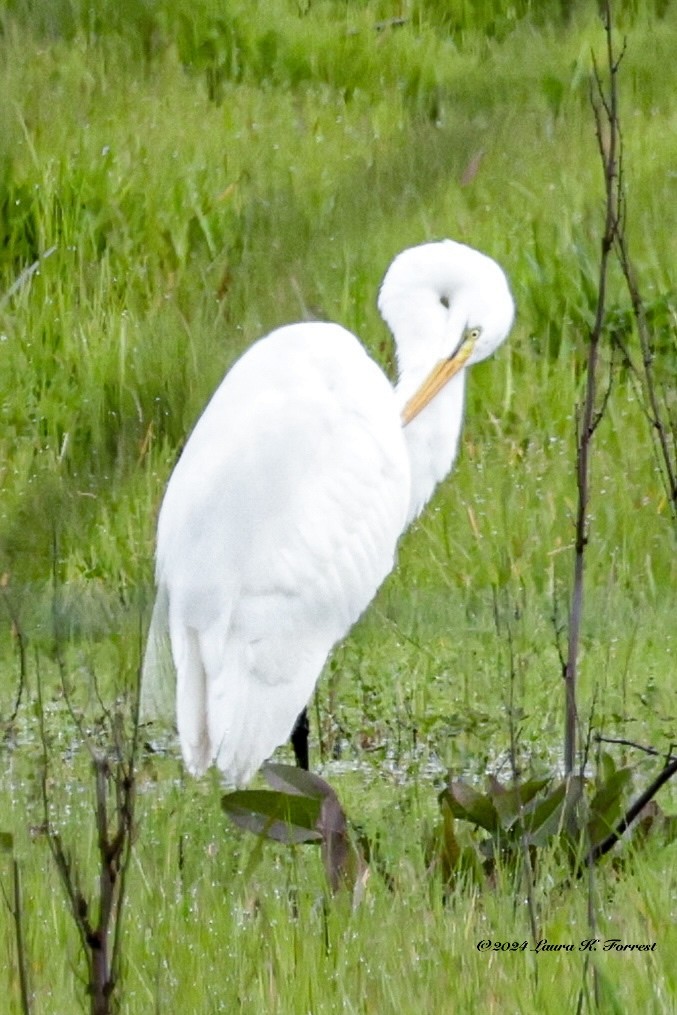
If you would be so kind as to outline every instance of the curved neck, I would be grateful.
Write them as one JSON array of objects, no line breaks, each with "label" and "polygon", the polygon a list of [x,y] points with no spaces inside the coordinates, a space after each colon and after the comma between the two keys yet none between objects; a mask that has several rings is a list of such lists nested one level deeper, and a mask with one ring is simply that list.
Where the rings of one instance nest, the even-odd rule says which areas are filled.
[{"label": "curved neck", "polygon": [[[457,453],[463,416],[465,381],[465,370],[461,370],[414,420],[403,429],[409,453],[411,476],[411,490],[407,526],[419,515],[432,495],[437,485],[450,471]],[[396,388],[399,403],[401,409],[423,378],[416,380],[409,372],[405,372]]]}]

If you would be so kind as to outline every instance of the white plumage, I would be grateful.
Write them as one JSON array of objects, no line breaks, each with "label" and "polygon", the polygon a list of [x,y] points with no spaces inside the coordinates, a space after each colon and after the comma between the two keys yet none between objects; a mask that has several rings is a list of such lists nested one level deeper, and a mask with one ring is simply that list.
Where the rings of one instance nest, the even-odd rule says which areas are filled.
[{"label": "white plumage", "polygon": [[506,337],[513,319],[513,304],[505,276],[493,260],[468,247],[448,240],[405,250],[390,266],[380,291],[379,308],[395,337],[400,380],[395,390],[352,333],[335,324],[307,323],[280,328],[253,345],[229,371],[198,421],[169,480],[158,522],[156,568],[157,591],[142,678],[142,713],[148,718],[161,711],[173,682],[165,648],[168,633],[176,676],[176,721],[187,769],[198,776],[214,761],[232,785],[244,785],[276,747],[285,741],[310,697],[329,652],[360,616],[393,566],[397,540],[453,465],[462,422],[465,367],[489,355]]}]

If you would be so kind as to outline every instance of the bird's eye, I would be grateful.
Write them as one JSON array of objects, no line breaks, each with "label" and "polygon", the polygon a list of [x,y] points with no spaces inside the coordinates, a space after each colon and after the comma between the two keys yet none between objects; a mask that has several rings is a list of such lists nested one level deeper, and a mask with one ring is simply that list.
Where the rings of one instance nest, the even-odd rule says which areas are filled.
[{"label": "bird's eye", "polygon": [[449,302],[449,297],[443,294],[440,298],[440,302],[442,306],[446,309],[449,309],[450,301]]},{"label": "bird's eye", "polygon": [[476,341],[480,336],[481,332],[481,328],[475,327],[468,332],[468,336],[472,341]]}]

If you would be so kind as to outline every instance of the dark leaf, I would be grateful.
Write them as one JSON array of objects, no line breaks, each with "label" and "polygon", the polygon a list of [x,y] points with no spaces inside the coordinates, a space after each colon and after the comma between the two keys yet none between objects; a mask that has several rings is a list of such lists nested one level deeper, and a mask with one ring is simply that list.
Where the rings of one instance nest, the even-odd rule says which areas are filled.
[{"label": "dark leaf", "polygon": [[0,852],[4,852],[13,853],[14,839],[12,833],[6,832],[0,832]]},{"label": "dark leaf", "polygon": [[489,788],[489,794],[497,812],[502,827],[505,831],[510,828],[527,806],[539,792],[552,781],[550,777],[532,779],[522,784],[507,786],[502,785],[493,776],[489,776],[488,782]]},{"label": "dark leaf", "polygon": [[356,890],[363,886],[368,875],[368,867],[361,849],[351,839],[345,814],[334,792],[322,801],[319,826],[322,836],[321,852],[326,876],[332,891],[336,892],[342,887],[348,888],[355,896]]},{"label": "dark leaf", "polygon": [[292,795],[302,794],[318,802],[320,806],[317,828],[321,838],[322,859],[327,879],[332,891],[336,892],[341,885],[354,889],[356,880],[367,866],[359,849],[352,844],[348,830],[348,823],[343,809],[333,788],[318,776],[295,766],[269,764],[263,767],[263,775],[273,788],[285,791]]},{"label": "dark leaf", "polygon": [[440,801],[446,801],[454,817],[468,821],[483,828],[490,833],[495,832],[499,826],[498,814],[490,797],[480,793],[467,783],[461,780],[450,780],[447,787],[440,795]]},{"label": "dark leaf", "polygon": [[287,844],[322,841],[322,835],[318,827],[322,802],[316,797],[262,790],[244,790],[227,794],[222,797],[222,808],[237,826],[253,833]]},{"label": "dark leaf", "polygon": [[529,843],[539,846],[545,845],[552,836],[559,832],[562,823],[563,813],[567,792],[567,782],[565,779],[524,817],[524,829]]},{"label": "dark leaf", "polygon": [[600,787],[595,794],[590,804],[590,817],[587,828],[590,844],[594,846],[608,835],[615,826],[621,815],[623,795],[631,780],[632,776],[631,769],[626,767],[615,771]]},{"label": "dark leaf", "polygon": [[261,772],[272,789],[294,795],[301,795],[322,800],[327,797],[336,797],[335,791],[328,783],[315,774],[301,769],[296,766],[268,763],[262,767]]}]

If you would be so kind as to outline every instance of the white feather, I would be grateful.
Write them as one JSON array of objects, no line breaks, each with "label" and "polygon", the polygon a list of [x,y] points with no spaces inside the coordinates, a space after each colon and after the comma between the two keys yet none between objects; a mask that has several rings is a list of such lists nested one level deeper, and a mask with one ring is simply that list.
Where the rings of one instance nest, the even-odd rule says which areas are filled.
[{"label": "white feather", "polygon": [[[512,301],[502,272],[493,261],[459,244],[445,241],[407,250],[394,261],[381,290],[379,305],[396,338],[401,382],[395,390],[353,335],[335,324],[299,324],[281,328],[253,345],[229,371],[198,421],[169,481],[158,521],[156,569],[157,594],[143,671],[142,712],[146,718],[166,712],[167,688],[173,688],[167,641],[176,673],[176,717],[183,755],[189,771],[199,775],[214,761],[231,784],[244,785],[276,747],[287,739],[298,715],[307,704],[328,654],[360,616],[393,566],[397,541],[407,522],[419,512],[454,461],[462,421],[464,372],[459,373],[426,409],[403,431],[401,408],[438,359],[451,356],[473,309],[485,324],[492,314],[476,295],[469,308],[463,300],[469,285],[485,295],[476,269],[483,266],[494,289],[498,278],[502,303],[488,352],[504,339],[512,320]],[[472,273],[464,275],[469,250]],[[439,300],[449,297],[448,310]]]}]

